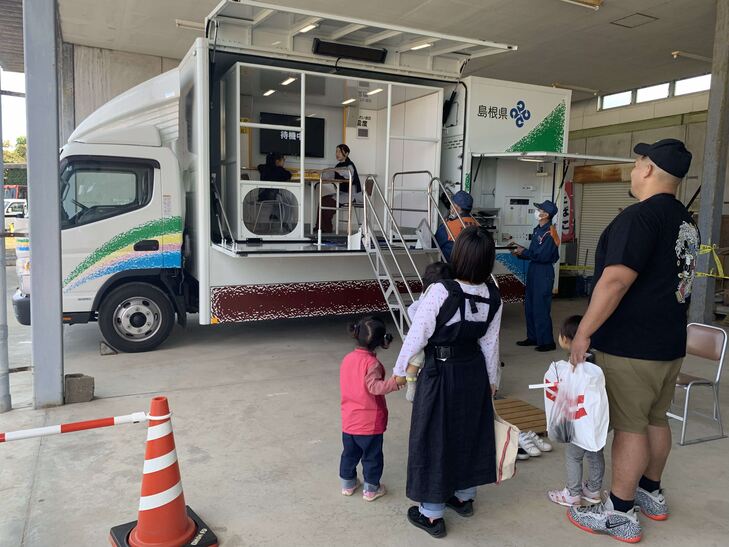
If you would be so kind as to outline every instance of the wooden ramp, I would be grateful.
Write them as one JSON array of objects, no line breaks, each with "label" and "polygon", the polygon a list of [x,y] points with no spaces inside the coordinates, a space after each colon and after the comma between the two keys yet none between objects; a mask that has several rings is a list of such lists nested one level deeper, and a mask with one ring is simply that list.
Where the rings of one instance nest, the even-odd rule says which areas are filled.
[{"label": "wooden ramp", "polygon": [[544,410],[517,399],[507,398],[493,400],[497,412],[502,418],[517,427],[522,431],[533,431],[539,434],[546,433],[547,429],[546,422],[546,416]]}]

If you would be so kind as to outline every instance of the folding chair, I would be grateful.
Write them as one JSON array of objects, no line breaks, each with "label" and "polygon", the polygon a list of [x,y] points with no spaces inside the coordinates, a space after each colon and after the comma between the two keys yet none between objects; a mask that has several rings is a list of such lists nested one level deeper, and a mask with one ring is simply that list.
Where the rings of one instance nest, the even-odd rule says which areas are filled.
[{"label": "folding chair", "polygon": [[[719,399],[719,389],[727,343],[727,334],[723,329],[708,325],[696,323],[690,323],[687,327],[687,354],[713,361],[717,364],[717,372],[714,379],[704,378],[683,373],[679,373],[676,382],[676,387],[685,390],[685,397],[682,417],[669,411],[667,417],[682,421],[682,427],[680,445],[684,445],[725,438],[722,421]],[[713,436],[698,438],[686,441],[686,430],[690,396],[692,388],[703,387],[711,388],[714,397],[713,416],[708,416],[695,410],[691,413],[709,418],[718,424],[719,434]]]}]

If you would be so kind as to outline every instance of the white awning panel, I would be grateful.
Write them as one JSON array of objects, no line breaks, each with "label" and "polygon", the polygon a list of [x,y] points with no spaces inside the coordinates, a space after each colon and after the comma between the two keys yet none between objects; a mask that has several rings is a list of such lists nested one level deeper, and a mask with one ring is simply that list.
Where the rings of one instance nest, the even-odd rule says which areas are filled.
[{"label": "white awning panel", "polygon": [[482,153],[472,152],[472,157],[495,158],[513,159],[523,161],[529,161],[541,163],[556,163],[565,160],[571,162],[583,162],[593,164],[601,163],[610,164],[617,163],[621,164],[634,162],[636,158],[628,158],[567,153],[543,152],[535,151],[533,152],[513,152],[491,153]]},{"label": "white awning panel", "polygon": [[[387,72],[396,72],[438,79],[458,79],[467,60],[517,50],[515,45],[449,35],[354,18],[345,17],[291,7],[283,7],[253,0],[223,0],[206,19],[206,33],[211,44],[224,49],[236,49],[259,55],[293,59],[306,62]],[[378,48],[388,50],[384,63],[329,57],[311,53],[314,38],[344,45]]]}]

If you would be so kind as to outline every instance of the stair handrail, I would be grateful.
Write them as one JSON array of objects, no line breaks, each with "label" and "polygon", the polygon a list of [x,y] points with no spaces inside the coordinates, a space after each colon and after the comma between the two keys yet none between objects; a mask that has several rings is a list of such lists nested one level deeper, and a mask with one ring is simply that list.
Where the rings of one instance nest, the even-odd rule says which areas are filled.
[{"label": "stair handrail", "polygon": [[[374,211],[374,207],[371,201],[371,197],[365,191],[363,195],[365,206],[365,219],[370,209],[372,215],[383,235],[386,244],[401,277],[405,282],[406,289],[413,302],[415,299],[397,258],[379,217]],[[420,283],[422,284],[422,278],[413,258],[408,248],[408,244],[405,240],[394,218],[392,211],[376,181],[373,176],[373,193],[376,191],[384,205],[390,222],[394,227],[398,237],[402,243],[404,252],[409,260]],[[373,239],[375,244],[379,245],[376,236],[373,234],[367,221],[364,221],[367,225],[368,236]]]}]

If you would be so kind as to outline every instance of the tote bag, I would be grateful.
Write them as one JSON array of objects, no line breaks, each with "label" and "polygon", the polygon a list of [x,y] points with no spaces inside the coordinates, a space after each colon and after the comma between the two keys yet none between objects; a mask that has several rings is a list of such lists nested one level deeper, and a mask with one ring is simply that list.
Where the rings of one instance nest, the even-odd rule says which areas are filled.
[{"label": "tote bag", "polygon": [[497,484],[514,476],[516,471],[516,459],[518,448],[518,439],[520,430],[510,423],[502,419],[494,409],[494,429],[496,452],[496,470]]}]

